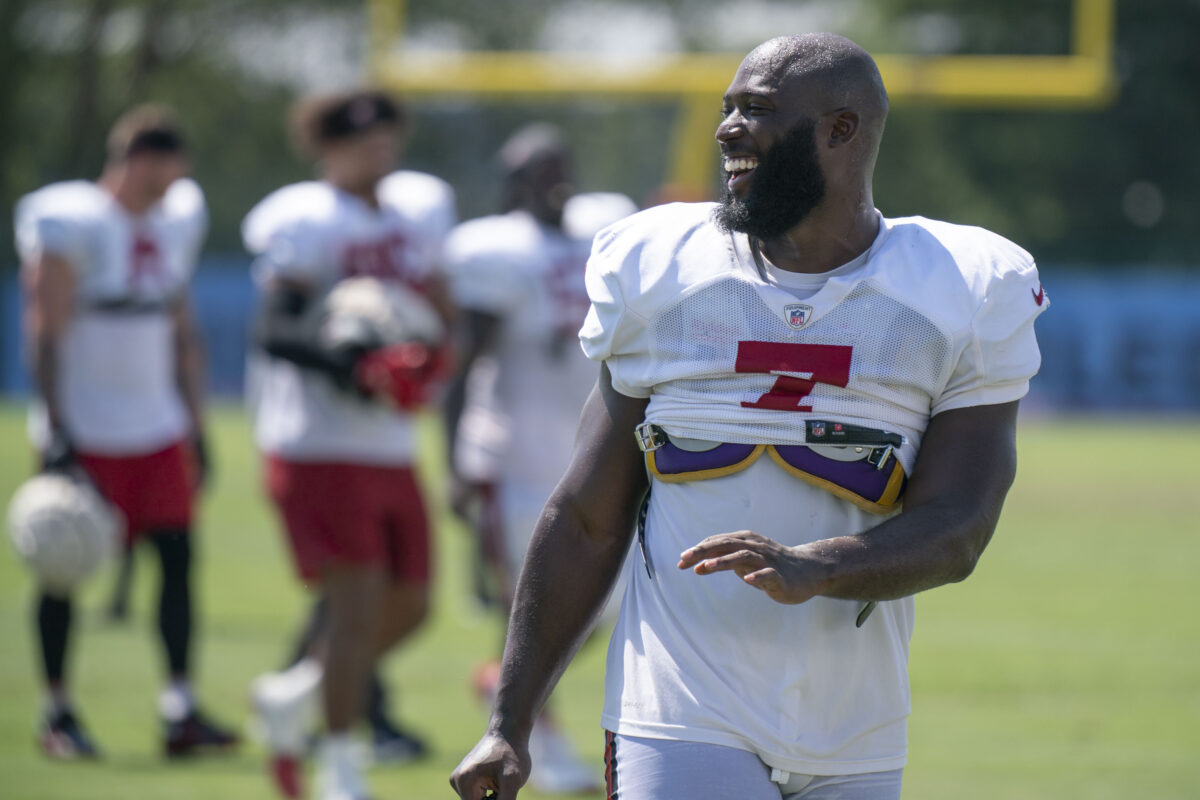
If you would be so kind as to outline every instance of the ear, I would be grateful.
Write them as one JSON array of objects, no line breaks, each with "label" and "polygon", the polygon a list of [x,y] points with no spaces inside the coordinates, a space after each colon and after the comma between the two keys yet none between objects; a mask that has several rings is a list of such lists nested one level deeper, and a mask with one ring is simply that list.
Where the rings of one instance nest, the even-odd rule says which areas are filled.
[{"label": "ear", "polygon": [[860,130],[860,118],[857,112],[849,108],[843,108],[832,113],[828,141],[828,147],[837,147],[845,145],[854,140]]}]

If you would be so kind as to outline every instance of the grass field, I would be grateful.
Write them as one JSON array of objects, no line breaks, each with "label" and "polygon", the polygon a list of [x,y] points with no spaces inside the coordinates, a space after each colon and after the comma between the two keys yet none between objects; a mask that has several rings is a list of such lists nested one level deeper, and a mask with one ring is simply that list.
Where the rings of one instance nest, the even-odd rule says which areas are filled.
[{"label": "grass field", "polygon": [[[1200,422],[1131,424],[1115,422],[1032,422],[1022,425],[1020,474],[992,546],[969,581],[920,596],[912,656],[913,712],[905,800],[1016,798],[1200,798],[1200,616],[1192,605],[1200,559],[1200,530],[1193,493],[1200,492]],[[34,751],[33,728],[40,702],[28,607],[32,583],[6,545],[0,559],[0,793],[2,800],[238,800],[271,797],[255,744],[228,758],[169,766],[159,757],[155,701],[160,680],[152,608],[156,570],[147,553],[140,559],[132,622],[112,627],[99,613],[113,576],[104,573],[84,592],[73,668],[77,696],[108,758],[98,764],[53,764]],[[259,492],[256,462],[239,408],[217,408],[212,425],[218,473],[205,501],[200,528],[202,632],[198,654],[200,692],[207,707],[222,719],[244,721],[246,688],[255,674],[278,665],[304,609],[304,594],[293,582],[282,542]],[[465,532],[443,513],[438,518],[438,584],[436,613],[422,634],[386,665],[403,717],[433,740],[434,756],[418,765],[374,769],[371,779],[378,798],[448,798],[447,775],[480,732],[484,716],[468,692],[471,669],[499,646],[499,625],[477,613],[466,596]],[[593,645],[580,656],[557,693],[566,726],[598,761],[602,743],[598,725],[604,647]],[[0,499],[5,501],[30,468],[20,408],[0,404]],[[435,499],[443,489],[435,424],[424,424],[425,479]]]}]

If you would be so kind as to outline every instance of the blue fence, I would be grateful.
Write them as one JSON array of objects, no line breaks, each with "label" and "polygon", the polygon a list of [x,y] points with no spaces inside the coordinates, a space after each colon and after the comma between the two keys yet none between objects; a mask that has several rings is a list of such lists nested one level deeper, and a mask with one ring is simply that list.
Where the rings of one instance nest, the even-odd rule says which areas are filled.
[{"label": "blue fence", "polygon": [[[1043,267],[1043,279],[1053,307],[1038,320],[1038,334],[1045,362],[1028,399],[1030,405],[1071,410],[1200,411],[1200,271],[1170,271],[1145,268],[1088,272]],[[242,390],[248,326],[255,298],[246,257],[207,258],[197,272],[193,288],[194,301],[209,353],[210,384],[215,394],[236,397]],[[30,386],[20,347],[20,298],[16,277],[8,272],[0,286],[0,394],[23,395]]]},{"label": "blue fence", "polygon": [[1038,337],[1043,353],[1043,369],[1035,381],[1035,400],[1066,409],[1200,411],[1200,272],[1168,271],[1145,268],[1098,273],[1047,273],[1044,282],[1053,306],[1038,322]]}]

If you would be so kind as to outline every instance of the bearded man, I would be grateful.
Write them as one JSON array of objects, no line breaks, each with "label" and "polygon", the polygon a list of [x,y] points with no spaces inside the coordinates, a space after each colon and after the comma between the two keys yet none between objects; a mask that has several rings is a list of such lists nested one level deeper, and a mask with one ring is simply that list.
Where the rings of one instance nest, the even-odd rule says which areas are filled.
[{"label": "bearded man", "polygon": [[721,204],[672,204],[636,214],[598,234],[586,272],[592,307],[579,336],[585,353],[602,364],[598,383],[584,409],[572,461],[540,518],[518,583],[498,692],[487,732],[450,778],[461,798],[511,800],[529,773],[528,737],[536,712],[598,613],[634,538],[642,551],[609,646],[604,713],[608,798],[897,800],[906,756],[907,660],[915,593],[967,578],[990,540],[1014,474],[1016,409],[1040,363],[1033,321],[1048,306],[1031,256],[989,231],[916,217],[886,219],[873,205],[872,176],[888,108],[886,91],[871,55],[840,35],[814,34],[772,39],[745,57],[724,97],[724,118],[717,129],[727,187]]}]

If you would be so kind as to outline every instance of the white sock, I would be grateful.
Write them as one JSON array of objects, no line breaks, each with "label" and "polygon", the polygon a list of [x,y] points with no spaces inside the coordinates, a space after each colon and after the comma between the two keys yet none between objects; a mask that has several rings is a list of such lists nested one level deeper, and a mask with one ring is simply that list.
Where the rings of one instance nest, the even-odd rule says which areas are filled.
[{"label": "white sock", "polygon": [[320,684],[323,677],[323,664],[315,658],[306,657],[282,672],[278,673],[280,679],[295,686],[297,691],[308,691]]},{"label": "white sock", "polygon": [[346,731],[336,733],[326,733],[320,742],[318,757],[322,764],[333,766],[353,763],[354,743],[352,735]]},{"label": "white sock", "polygon": [[47,716],[55,716],[70,709],[72,706],[68,692],[63,688],[47,689],[44,699],[44,708]]},{"label": "white sock", "polygon": [[361,797],[366,795],[366,788],[362,773],[363,769],[362,758],[357,745],[351,734],[344,732],[326,734],[319,745],[317,757],[319,777],[322,792],[325,796],[338,797]]},{"label": "white sock", "polygon": [[194,698],[188,681],[183,679],[173,679],[169,685],[159,694],[159,711],[163,718],[172,722],[184,719],[194,708]]}]

